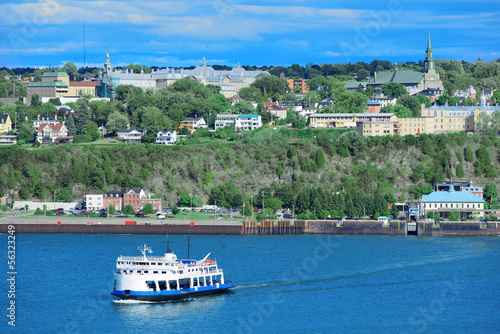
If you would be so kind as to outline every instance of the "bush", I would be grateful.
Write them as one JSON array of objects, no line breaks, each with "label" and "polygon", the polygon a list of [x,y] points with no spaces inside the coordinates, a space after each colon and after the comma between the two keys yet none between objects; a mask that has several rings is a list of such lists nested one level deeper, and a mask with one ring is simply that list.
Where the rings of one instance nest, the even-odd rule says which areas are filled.
[{"label": "bush", "polygon": [[92,141],[92,136],[88,135],[77,135],[75,136],[74,137],[74,142],[75,144],[80,143],[87,143]]}]

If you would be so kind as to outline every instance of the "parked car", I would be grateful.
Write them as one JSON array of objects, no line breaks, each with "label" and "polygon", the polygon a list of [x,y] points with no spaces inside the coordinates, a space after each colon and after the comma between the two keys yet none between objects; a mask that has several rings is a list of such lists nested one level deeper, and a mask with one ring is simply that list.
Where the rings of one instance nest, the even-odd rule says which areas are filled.
[{"label": "parked car", "polygon": [[117,215],[122,215],[123,213],[123,211],[122,210],[118,210],[114,213]]},{"label": "parked car", "polygon": [[139,212],[135,214],[135,217],[144,217],[145,216],[144,213],[140,212]]},{"label": "parked car", "polygon": [[100,215],[100,217],[107,217],[107,213],[105,212],[101,212]]}]

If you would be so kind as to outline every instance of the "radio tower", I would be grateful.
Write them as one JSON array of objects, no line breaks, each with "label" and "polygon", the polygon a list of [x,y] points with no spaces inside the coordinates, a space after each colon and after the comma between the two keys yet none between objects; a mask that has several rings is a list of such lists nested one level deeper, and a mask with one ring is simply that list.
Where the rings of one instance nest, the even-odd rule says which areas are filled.
[{"label": "radio tower", "polygon": [[84,55],[84,68],[86,68],[86,61],[85,46],[85,21],[83,21],[83,39]]}]

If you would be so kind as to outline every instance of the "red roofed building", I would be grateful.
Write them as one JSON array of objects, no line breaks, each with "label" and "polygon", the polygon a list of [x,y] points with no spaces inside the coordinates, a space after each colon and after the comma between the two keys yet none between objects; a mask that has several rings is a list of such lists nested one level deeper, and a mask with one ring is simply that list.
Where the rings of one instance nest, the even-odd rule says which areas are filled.
[{"label": "red roofed building", "polygon": [[47,143],[66,142],[74,137],[68,137],[68,130],[64,123],[48,124],[50,123],[42,123],[37,129],[37,141],[41,143]]},{"label": "red roofed building", "polygon": [[266,109],[269,108],[273,107],[271,106],[276,106],[276,107],[278,106],[278,102],[260,102]]}]

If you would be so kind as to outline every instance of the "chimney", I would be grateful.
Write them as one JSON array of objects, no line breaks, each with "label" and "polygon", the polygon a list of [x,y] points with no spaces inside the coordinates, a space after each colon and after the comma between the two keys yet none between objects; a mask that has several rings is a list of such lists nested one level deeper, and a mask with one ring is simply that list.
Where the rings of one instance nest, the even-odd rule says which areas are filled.
[{"label": "chimney", "polygon": [[127,124],[127,130],[131,129],[130,128],[130,124]]}]

